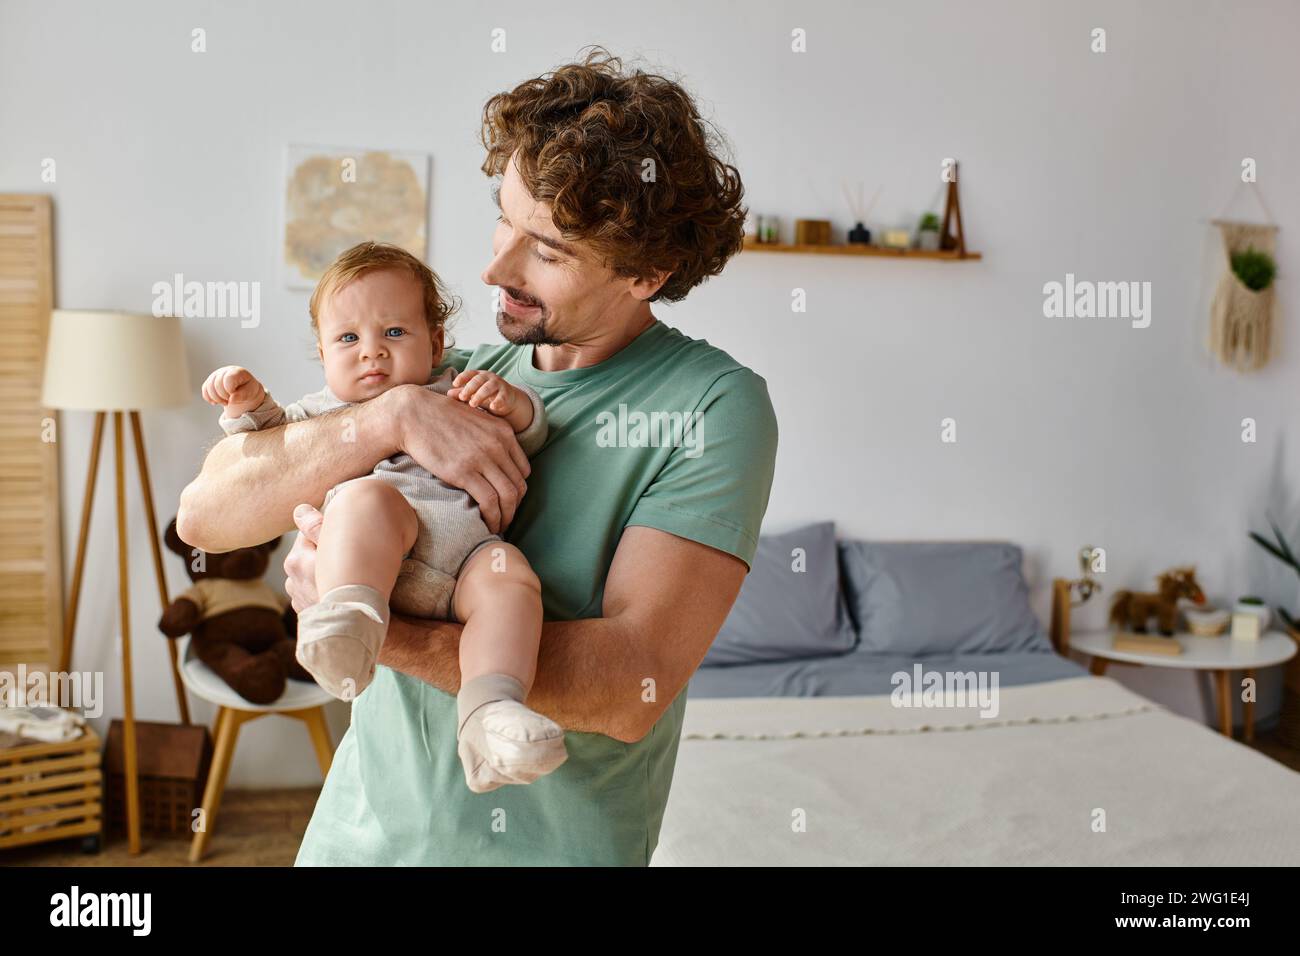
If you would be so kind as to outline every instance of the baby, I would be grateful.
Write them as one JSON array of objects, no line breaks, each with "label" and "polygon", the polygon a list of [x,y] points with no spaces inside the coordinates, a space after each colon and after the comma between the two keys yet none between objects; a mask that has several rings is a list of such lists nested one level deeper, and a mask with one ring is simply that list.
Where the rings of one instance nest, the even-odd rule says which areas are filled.
[{"label": "baby", "polygon": [[[482,794],[507,783],[528,784],[567,760],[563,728],[523,704],[534,680],[543,614],[539,584],[523,553],[488,530],[469,494],[430,475],[401,452],[379,463],[371,474],[333,486],[324,498],[316,561],[317,602],[299,614],[297,660],[334,696],[350,700],[369,686],[392,611],[420,617],[462,621],[457,747],[469,788]],[[219,367],[203,384],[204,399],[225,409],[218,423],[227,434],[278,426],[370,399],[400,384],[416,384],[508,420],[526,454],[534,455],[546,437],[546,415],[538,394],[486,370],[447,371],[434,377],[443,352],[443,327],[452,310],[436,275],[414,256],[394,246],[366,241],[346,251],[325,271],[308,306],[327,386],[282,408],[251,373],[240,366]],[[339,418],[341,441],[352,420]]]}]

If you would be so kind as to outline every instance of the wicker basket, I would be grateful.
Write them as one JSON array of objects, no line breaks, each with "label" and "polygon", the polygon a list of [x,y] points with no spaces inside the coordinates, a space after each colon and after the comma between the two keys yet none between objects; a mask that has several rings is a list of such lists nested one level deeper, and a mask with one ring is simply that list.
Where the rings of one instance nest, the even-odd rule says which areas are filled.
[{"label": "wicker basket", "polygon": [[0,849],[80,836],[86,839],[85,848],[98,850],[102,823],[101,813],[102,781],[100,765],[100,738],[87,726],[83,735],[74,740],[55,743],[33,742],[0,748]]}]

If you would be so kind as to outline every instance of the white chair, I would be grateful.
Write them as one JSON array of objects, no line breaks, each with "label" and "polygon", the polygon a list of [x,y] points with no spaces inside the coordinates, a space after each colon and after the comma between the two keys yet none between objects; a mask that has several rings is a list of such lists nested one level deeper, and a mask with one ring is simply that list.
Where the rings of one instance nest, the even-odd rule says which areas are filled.
[{"label": "white chair", "polygon": [[289,680],[285,691],[277,701],[267,705],[254,705],[238,695],[193,652],[192,639],[186,638],[186,646],[180,665],[180,674],[185,687],[196,696],[217,705],[217,712],[213,727],[214,751],[203,799],[203,826],[193,837],[189,858],[192,863],[202,859],[215,822],[240,728],[245,723],[273,714],[297,719],[306,724],[324,777],[328,773],[334,751],[322,707],[335,698],[313,683]]}]

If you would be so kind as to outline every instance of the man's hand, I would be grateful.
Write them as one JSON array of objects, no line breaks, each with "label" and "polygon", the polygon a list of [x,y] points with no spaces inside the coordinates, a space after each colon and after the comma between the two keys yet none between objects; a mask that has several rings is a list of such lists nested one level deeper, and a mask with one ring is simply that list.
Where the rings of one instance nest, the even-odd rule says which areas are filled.
[{"label": "man's hand", "polygon": [[298,504],[293,513],[293,518],[299,530],[293,546],[285,559],[283,566],[286,574],[285,591],[290,598],[295,611],[299,613],[319,601],[315,576],[317,543],[323,519],[322,513],[308,503]]},{"label": "man's hand", "polygon": [[476,501],[485,524],[494,533],[499,533],[510,524],[527,486],[525,481],[531,467],[508,422],[431,391],[421,386],[403,385],[390,390],[397,401],[398,446],[426,470],[451,485],[463,489]]},{"label": "man's hand", "polygon": [[265,388],[250,371],[240,366],[230,365],[216,369],[206,379],[201,389],[202,396],[209,404],[224,406],[224,418],[234,419],[258,407],[266,397]]}]

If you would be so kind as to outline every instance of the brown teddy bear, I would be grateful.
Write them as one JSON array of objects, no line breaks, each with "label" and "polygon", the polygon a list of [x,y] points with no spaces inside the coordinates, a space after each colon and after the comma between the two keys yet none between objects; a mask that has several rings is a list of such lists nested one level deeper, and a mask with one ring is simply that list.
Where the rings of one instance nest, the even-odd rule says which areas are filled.
[{"label": "brown teddy bear", "polygon": [[166,528],[165,545],[184,560],[194,586],[176,597],[165,610],[157,626],[169,639],[191,633],[196,655],[246,701],[261,705],[272,703],[283,694],[287,679],[312,682],[313,678],[296,660],[296,616],[290,603],[261,580],[281,537],[260,545],[219,553],[197,552],[178,537],[175,517]]}]

